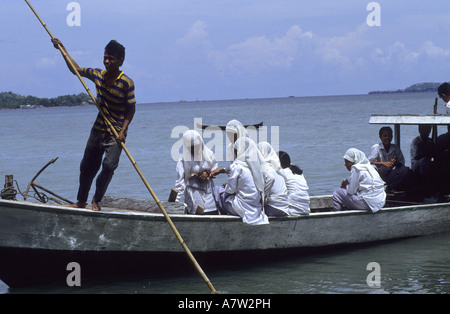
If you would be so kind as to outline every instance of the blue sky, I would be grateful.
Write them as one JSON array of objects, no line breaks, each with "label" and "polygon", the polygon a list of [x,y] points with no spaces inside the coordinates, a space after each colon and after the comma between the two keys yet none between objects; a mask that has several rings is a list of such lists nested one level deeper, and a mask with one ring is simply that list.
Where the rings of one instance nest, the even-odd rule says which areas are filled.
[{"label": "blue sky", "polygon": [[[80,66],[102,67],[103,48],[110,39],[116,39],[126,47],[127,55],[122,70],[135,81],[137,101],[143,103],[189,100],[202,100],[326,95],[363,94],[373,90],[400,89],[419,82],[442,82],[450,80],[450,42],[447,38],[450,31],[449,2],[444,0],[422,1],[391,0],[379,1],[381,26],[369,27],[366,22],[369,0],[203,0],[79,0],[81,26],[69,26],[66,20],[71,11],[66,10],[69,0],[29,0],[54,35],[60,39]],[[3,72],[0,91],[11,91],[19,94],[49,97],[82,92],[84,87],[69,73],[59,52],[54,49],[47,34],[24,1],[15,0],[0,2],[1,29],[0,34],[1,52],[0,65]]]}]

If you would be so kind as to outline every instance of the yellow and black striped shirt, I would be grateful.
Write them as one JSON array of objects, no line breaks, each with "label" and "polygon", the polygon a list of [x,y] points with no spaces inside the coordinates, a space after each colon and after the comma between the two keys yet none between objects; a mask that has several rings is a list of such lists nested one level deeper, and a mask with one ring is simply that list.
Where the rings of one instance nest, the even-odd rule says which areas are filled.
[{"label": "yellow and black striped shirt", "polygon": [[[90,68],[83,68],[83,72],[85,76],[94,82],[96,86],[97,96],[97,101],[101,109],[104,113],[106,117],[111,123],[118,133],[121,131],[125,116],[127,107],[136,104],[135,95],[135,88],[133,80],[131,79],[122,72],[119,75],[111,86],[106,87],[104,77],[106,74],[106,70]],[[101,114],[99,113],[94,124],[94,128],[103,131],[108,131],[108,128]]]}]

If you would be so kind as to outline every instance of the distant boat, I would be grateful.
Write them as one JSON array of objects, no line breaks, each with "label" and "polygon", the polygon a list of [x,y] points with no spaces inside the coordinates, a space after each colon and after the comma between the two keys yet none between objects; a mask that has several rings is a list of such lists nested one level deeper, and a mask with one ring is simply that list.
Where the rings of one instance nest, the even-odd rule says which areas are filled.
[{"label": "distant boat", "polygon": [[[222,130],[226,130],[226,126],[207,125],[205,124],[197,124],[197,127],[203,129],[210,128],[208,127],[215,128],[220,128]],[[262,126],[263,126],[263,122],[261,122],[257,124],[248,125],[244,125],[245,128],[252,127],[254,127],[256,129]]]}]

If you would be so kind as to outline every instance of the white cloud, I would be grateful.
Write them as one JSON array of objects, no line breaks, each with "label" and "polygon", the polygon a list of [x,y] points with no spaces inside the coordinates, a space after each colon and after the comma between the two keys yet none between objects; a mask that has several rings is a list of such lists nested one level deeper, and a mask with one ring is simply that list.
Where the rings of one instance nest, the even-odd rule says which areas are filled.
[{"label": "white cloud", "polygon": [[314,35],[310,32],[303,32],[298,25],[291,26],[284,36],[271,39],[266,36],[261,36],[251,37],[242,42],[229,45],[226,49],[219,51],[215,50],[210,53],[210,57],[221,72],[230,71],[237,73],[247,72],[251,74],[256,74],[267,69],[287,69],[291,67],[293,63],[301,54],[300,46],[302,39],[311,39]]},{"label": "white cloud", "polygon": [[389,66],[402,65],[412,65],[427,61],[433,62],[444,61],[448,62],[450,57],[450,50],[444,49],[435,45],[433,42],[429,41],[424,42],[422,46],[416,50],[408,48],[403,42],[398,41],[384,49],[376,48],[372,54],[372,59],[381,65]]},{"label": "white cloud", "polygon": [[58,58],[54,57],[43,57],[37,61],[35,66],[40,69],[45,68],[49,68],[53,67],[57,64]]},{"label": "white cloud", "polygon": [[[170,74],[172,78],[179,78],[177,84],[181,86],[187,82],[207,80],[209,83],[232,89],[263,90],[279,88],[302,89],[302,93],[309,94],[319,84],[332,81],[335,89],[346,89],[352,92],[365,85],[368,91],[376,88],[377,84],[383,84],[387,78],[397,84],[404,81],[429,79],[441,65],[450,62],[450,51],[435,44],[429,40],[411,47],[409,42],[385,40],[382,30],[368,27],[364,22],[351,31],[335,36],[325,36],[304,30],[298,25],[289,26],[284,34],[277,36],[262,35],[258,36],[250,36],[238,42],[227,42],[222,49],[212,43],[217,34],[208,31],[207,24],[203,21],[196,21],[187,30],[183,37],[176,40],[176,47],[172,50]],[[183,66],[185,70],[184,77],[182,71]]]},{"label": "white cloud", "polygon": [[194,24],[190,26],[185,35],[181,38],[177,40],[178,45],[179,44],[188,44],[206,40],[208,34],[206,30],[207,27],[205,22],[200,20],[199,20],[194,23]]},{"label": "white cloud", "polygon": [[423,46],[420,52],[432,58],[448,58],[450,55],[450,50],[448,49],[444,49],[437,46],[432,42],[430,41],[426,41]]}]

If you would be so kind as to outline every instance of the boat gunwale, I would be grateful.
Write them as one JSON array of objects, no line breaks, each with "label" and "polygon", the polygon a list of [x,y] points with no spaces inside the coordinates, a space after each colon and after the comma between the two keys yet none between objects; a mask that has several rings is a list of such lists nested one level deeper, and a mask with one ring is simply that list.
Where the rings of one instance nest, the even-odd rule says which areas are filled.
[{"label": "boat gunwale", "polygon": [[[35,210],[54,213],[61,213],[71,215],[75,215],[92,216],[100,218],[108,218],[146,220],[165,221],[165,216],[161,213],[152,213],[143,211],[123,210],[111,208],[94,211],[88,208],[81,209],[79,208],[71,208],[67,206],[44,204],[26,201],[0,200],[0,204],[5,203],[12,207],[27,210]],[[364,210],[356,210],[313,212],[308,215],[298,215],[279,217],[269,217],[270,222],[291,220],[310,219],[320,219],[336,217],[363,215],[377,215],[385,213],[407,211],[439,209],[445,209],[450,210],[450,203],[434,203],[430,204],[423,204],[400,206],[382,208],[378,211],[374,213]],[[179,222],[186,221],[194,222],[205,221],[242,221],[240,217],[236,216],[222,215],[205,215],[183,214],[168,214],[173,221]]]}]

